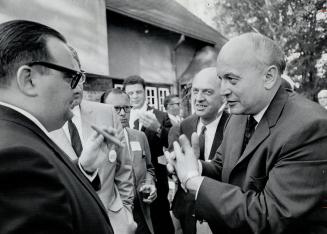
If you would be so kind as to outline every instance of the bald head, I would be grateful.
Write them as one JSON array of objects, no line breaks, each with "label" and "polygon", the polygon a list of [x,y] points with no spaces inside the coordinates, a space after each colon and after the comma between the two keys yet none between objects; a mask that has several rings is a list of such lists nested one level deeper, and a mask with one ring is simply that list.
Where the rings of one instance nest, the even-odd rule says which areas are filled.
[{"label": "bald head", "polygon": [[318,94],[317,96],[319,104],[325,108],[327,109],[327,90],[321,90]]},{"label": "bald head", "polygon": [[218,111],[222,104],[222,98],[220,94],[220,81],[217,77],[216,68],[214,67],[210,67],[204,69],[197,73],[193,79],[192,86],[192,101],[195,112],[195,114],[199,116],[201,120],[205,125],[215,120],[218,115]]},{"label": "bald head", "polygon": [[279,74],[283,73],[286,65],[285,60],[285,56],[283,52],[280,48],[274,41],[269,38],[258,33],[246,33],[239,36],[233,38],[224,45],[220,52],[218,56],[218,62],[222,56],[228,56],[232,60],[238,61],[239,63],[251,65],[261,69],[266,66],[275,65],[278,69]]},{"label": "bald head", "polygon": [[227,102],[230,108],[231,113],[236,114],[256,114],[268,106],[281,84],[281,75],[285,68],[284,54],[274,41],[258,33],[247,33],[232,39],[225,44],[219,53],[217,60],[217,74],[222,81],[221,86],[221,94],[226,97]]}]

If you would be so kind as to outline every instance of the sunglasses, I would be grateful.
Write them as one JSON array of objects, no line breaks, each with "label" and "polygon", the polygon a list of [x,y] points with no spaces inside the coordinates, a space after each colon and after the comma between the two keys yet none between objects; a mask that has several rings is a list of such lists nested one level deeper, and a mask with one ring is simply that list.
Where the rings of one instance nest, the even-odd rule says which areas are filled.
[{"label": "sunglasses", "polygon": [[114,108],[117,114],[119,114],[121,111],[123,109],[125,113],[129,113],[131,110],[132,106],[114,106]]},{"label": "sunglasses", "polygon": [[43,66],[47,68],[59,71],[64,73],[67,78],[71,79],[70,83],[71,89],[75,89],[78,84],[82,84],[85,83],[86,78],[84,70],[78,71],[68,68],[55,64],[47,62],[39,61],[36,62],[31,62],[25,65],[31,66],[38,65]]}]

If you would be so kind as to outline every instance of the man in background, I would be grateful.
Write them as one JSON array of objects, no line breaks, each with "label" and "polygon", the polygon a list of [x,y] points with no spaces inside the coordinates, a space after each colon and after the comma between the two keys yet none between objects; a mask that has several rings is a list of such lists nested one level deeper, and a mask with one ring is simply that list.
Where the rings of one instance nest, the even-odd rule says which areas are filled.
[{"label": "man in background", "polygon": [[[131,109],[129,97],[126,93],[119,89],[111,89],[104,93],[100,102],[113,105],[117,114],[118,115],[124,129],[124,133],[129,153],[133,163],[133,169],[135,193],[133,214],[137,225],[136,234],[153,234],[153,227],[150,214],[150,204],[156,199],[155,176],[154,168],[151,161],[151,155],[149,145],[146,136],[143,132],[129,128],[130,111]],[[143,193],[145,189],[149,192],[149,196],[144,198]],[[146,187],[141,183],[145,183]],[[143,188],[143,192],[139,190]]]},{"label": "man in background", "polygon": [[[67,154],[71,160],[78,160],[82,161],[82,165],[91,165],[90,169],[83,167],[86,171],[86,175],[93,184],[99,184],[97,192],[106,209],[115,233],[128,234],[133,234],[136,228],[136,224],[133,219],[132,210],[134,190],[132,171],[132,163],[129,156],[121,124],[112,106],[100,104],[95,102],[83,101],[83,83],[79,83],[74,90],[74,100],[71,108],[74,115],[72,119],[66,122],[62,128],[51,133],[51,137]],[[92,125],[116,130],[116,136],[125,147],[119,147],[106,140],[106,144],[103,144],[99,152],[91,152],[90,157],[81,157],[81,152],[86,150],[89,151],[89,146],[86,140],[96,131],[92,129]],[[80,62],[76,51],[70,46],[76,66],[80,68]],[[92,165],[100,158],[106,158],[105,162],[100,165],[97,168]]]},{"label": "man in background", "polygon": [[176,95],[168,95],[170,96],[166,96],[164,100],[164,106],[167,113],[173,126],[177,125],[182,121],[182,117],[180,115],[181,109],[181,105],[179,97]]},{"label": "man in background", "polygon": [[152,162],[155,169],[156,177],[157,198],[151,205],[151,216],[155,234],[174,234],[174,229],[169,210],[170,210],[170,205],[168,199],[168,179],[165,159],[163,153],[163,147],[168,147],[168,134],[169,130],[172,125],[169,119],[168,114],[152,108],[146,103],[145,82],[140,76],[131,76],[124,79],[123,88],[130,97],[130,102],[133,107],[131,111],[130,119],[129,123],[131,128],[143,131],[147,137],[150,147]]},{"label": "man in background", "polygon": [[[184,133],[190,142],[191,140],[192,133],[196,132],[200,139],[200,153],[199,160],[208,161],[212,160],[223,138],[223,132],[225,124],[228,118],[228,114],[223,111],[224,107],[222,97],[220,91],[220,86],[221,82],[217,77],[215,67],[210,67],[202,70],[195,75],[192,82],[191,97],[194,110],[194,114],[182,121],[180,125],[180,135]],[[197,233],[197,228],[200,233],[210,233],[210,229],[206,222],[197,222],[194,213],[194,196],[189,193],[185,193],[181,186],[179,186],[173,202],[172,210],[174,215],[179,219],[183,232],[188,234]],[[178,141],[178,138],[173,139]]]},{"label": "man in background", "polygon": [[327,90],[325,89],[319,91],[317,96],[318,102],[323,108],[327,109]]},{"label": "man in background", "polygon": [[[49,132],[62,127],[73,115],[70,108],[73,101],[73,90],[79,82],[83,74],[76,65],[64,38],[60,33],[49,27],[38,23],[21,20],[15,20],[0,24],[0,168],[0,205],[0,233],[44,233],[53,234],[62,233],[81,234],[98,233],[104,234],[113,233],[106,211],[93,188],[80,171],[67,156],[49,137]],[[88,141],[92,151],[97,152],[103,143],[103,136],[95,133]]]}]

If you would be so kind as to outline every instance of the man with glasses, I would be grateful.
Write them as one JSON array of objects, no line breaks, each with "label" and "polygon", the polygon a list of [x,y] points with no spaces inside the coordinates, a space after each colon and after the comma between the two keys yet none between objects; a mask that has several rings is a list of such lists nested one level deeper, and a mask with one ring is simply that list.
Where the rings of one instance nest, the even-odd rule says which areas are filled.
[{"label": "man with glasses", "polygon": [[[71,107],[74,98],[72,89],[77,85],[82,76],[62,35],[53,29],[38,23],[20,20],[16,20],[0,24],[0,168],[0,205],[0,233],[77,233],[81,234],[96,233],[113,233],[106,211],[91,185],[65,154],[49,137],[49,132],[62,127],[64,123],[72,117]],[[95,152],[102,144],[104,139],[102,135],[94,135],[89,142],[90,146]]]},{"label": "man with glasses", "polygon": [[182,121],[182,117],[180,116],[181,106],[180,100],[178,96],[179,95],[168,95],[170,96],[166,96],[164,100],[164,106],[167,113],[173,126],[177,125]]},{"label": "man with glasses", "polygon": [[[83,100],[83,83],[81,80],[74,90],[74,100],[71,107],[74,115],[72,119],[66,122],[62,129],[57,130],[51,133],[52,138],[67,154],[73,160],[79,160],[80,164],[80,168],[84,175],[91,181],[106,209],[115,233],[126,234],[133,234],[136,228],[136,224],[133,219],[132,210],[134,191],[132,172],[132,163],[129,157],[127,147],[118,147],[106,140],[98,152],[93,152],[85,156],[80,152],[91,152],[88,141],[93,136],[94,132],[92,125],[99,127],[105,127],[106,129],[115,130],[114,134],[121,142],[125,146],[125,140],[122,126],[112,106],[102,104]],[[77,52],[71,47],[70,47],[76,66],[81,67]]]},{"label": "man with glasses", "polygon": [[[101,98],[101,102],[113,105],[123,126],[128,149],[133,163],[133,169],[135,193],[133,214],[138,226],[137,227],[136,234],[153,234],[153,228],[150,213],[150,209],[149,205],[156,199],[156,188],[154,184],[155,175],[154,168],[151,162],[151,155],[149,145],[146,137],[143,132],[129,128],[129,122],[131,107],[129,97],[126,93],[119,89],[112,89],[104,93]],[[140,190],[144,191],[147,190],[149,194],[148,198],[143,196]],[[146,181],[150,182],[145,185],[147,186],[142,186],[142,181]]]}]

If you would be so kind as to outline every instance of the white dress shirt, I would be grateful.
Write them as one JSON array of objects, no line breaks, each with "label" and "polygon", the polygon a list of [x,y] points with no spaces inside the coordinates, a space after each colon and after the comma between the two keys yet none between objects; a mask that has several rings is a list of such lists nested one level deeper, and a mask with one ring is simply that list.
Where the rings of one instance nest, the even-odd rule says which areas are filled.
[{"label": "white dress shirt", "polygon": [[[215,135],[219,122],[221,118],[222,114],[220,114],[215,120],[210,123],[206,125],[205,124],[206,129],[205,134],[205,148],[204,153],[205,161],[208,161],[211,150],[211,149]],[[197,134],[200,135],[202,127],[203,126],[204,126],[200,118],[200,121],[198,121],[197,130]]]}]

